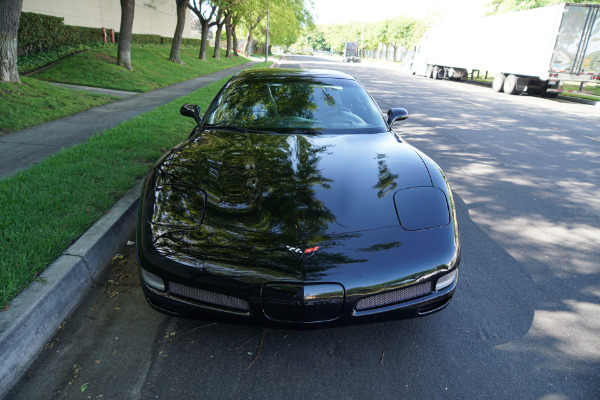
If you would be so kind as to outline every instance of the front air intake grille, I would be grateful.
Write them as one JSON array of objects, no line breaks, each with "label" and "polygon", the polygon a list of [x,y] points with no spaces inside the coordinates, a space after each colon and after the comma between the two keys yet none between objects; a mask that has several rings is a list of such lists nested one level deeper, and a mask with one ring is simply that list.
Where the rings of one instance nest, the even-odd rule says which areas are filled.
[{"label": "front air intake grille", "polygon": [[246,311],[250,310],[249,302],[243,299],[219,293],[196,288],[173,282],[169,282],[169,290],[171,294],[193,300],[237,310]]},{"label": "front air intake grille", "polygon": [[356,310],[363,310],[387,305],[401,302],[428,294],[432,292],[432,282],[426,282],[424,283],[392,291],[367,297],[359,300],[356,305]]}]

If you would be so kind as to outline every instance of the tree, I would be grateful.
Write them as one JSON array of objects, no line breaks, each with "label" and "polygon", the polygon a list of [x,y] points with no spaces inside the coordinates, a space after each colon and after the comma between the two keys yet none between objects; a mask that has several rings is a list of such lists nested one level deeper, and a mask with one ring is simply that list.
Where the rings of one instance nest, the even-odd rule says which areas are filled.
[{"label": "tree", "polygon": [[397,51],[401,47],[408,48],[412,41],[412,34],[416,23],[415,19],[400,16],[386,21],[387,29],[387,38],[394,51],[393,56],[393,61],[397,61],[398,57]]},{"label": "tree", "polygon": [[321,27],[326,39],[331,45],[331,49],[339,53],[343,51],[346,42],[350,41],[357,42],[360,40],[362,33],[362,25],[354,24],[332,24],[330,25],[325,25]]},{"label": "tree", "polygon": [[185,64],[181,60],[179,54],[181,41],[185,24],[186,15],[188,0],[176,0],[177,16],[177,23],[171,48],[170,56],[169,61],[181,64]]},{"label": "tree", "polygon": [[[548,6],[566,2],[563,0],[491,0],[488,4],[488,10],[487,15],[498,14],[504,13]],[[568,3],[600,3],[600,0],[569,0]]]},{"label": "tree", "polygon": [[0,0],[0,82],[5,82],[20,83],[17,66],[17,36],[22,5],[22,0]]},{"label": "tree", "polygon": [[269,24],[269,43],[272,45],[279,45],[288,46],[294,43],[298,38],[302,32],[304,27],[309,29],[314,27],[312,16],[307,10],[303,0],[281,0],[275,1],[271,0],[269,4],[270,21]]},{"label": "tree", "polygon": [[215,34],[215,38],[214,53],[213,58],[220,59],[220,47],[222,30],[225,23],[229,20],[231,16],[231,12],[227,9],[220,5],[217,15],[215,23],[216,23],[217,29]]},{"label": "tree", "polygon": [[303,0],[246,0],[240,2],[239,9],[242,15],[242,20],[245,26],[248,30],[248,35],[244,52],[247,55],[252,42],[256,36],[261,40],[266,39],[266,16],[268,7],[270,16],[269,29],[269,45],[284,45],[288,46],[294,43],[302,31],[303,26],[311,28],[313,24],[311,15],[306,8]]},{"label": "tree", "polygon": [[121,8],[121,18],[118,49],[118,59],[117,61],[118,65],[133,71],[133,68],[131,62],[131,50],[132,30],[135,6],[135,0],[120,0]]},{"label": "tree", "polygon": [[256,28],[266,15],[267,7],[267,0],[249,0],[245,7],[244,12],[243,18],[248,32],[246,43],[244,50],[244,54],[248,55],[251,43],[253,39],[253,33]]},{"label": "tree", "polygon": [[226,23],[227,47],[226,54],[226,58],[231,58],[232,50],[235,57],[239,56],[237,52],[238,44],[238,40],[236,32],[237,25],[240,23],[242,15],[240,9],[237,10],[233,10],[231,15],[229,19]]},{"label": "tree", "polygon": [[245,10],[247,0],[220,0],[221,6],[226,9],[226,16],[224,20],[227,43],[226,52],[226,58],[232,58],[231,53],[235,48],[234,55],[238,56],[237,52],[238,42],[236,33],[236,29],[242,19],[242,15]]},{"label": "tree", "polygon": [[200,22],[201,28],[201,45],[199,55],[199,59],[206,61],[206,53],[208,45],[208,34],[211,27],[215,25],[213,18],[218,8],[218,6],[211,3],[207,3],[207,8],[203,12],[202,7],[204,0],[191,0],[188,6],[194,13],[198,18]]},{"label": "tree", "polygon": [[316,28],[313,28],[307,32],[307,39],[309,46],[316,50],[330,50],[331,45],[326,39],[324,33]]}]

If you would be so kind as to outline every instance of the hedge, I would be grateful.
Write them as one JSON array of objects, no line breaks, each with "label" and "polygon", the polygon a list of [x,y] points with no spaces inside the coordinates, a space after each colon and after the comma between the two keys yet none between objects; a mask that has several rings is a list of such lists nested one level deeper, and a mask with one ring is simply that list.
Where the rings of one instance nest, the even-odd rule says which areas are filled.
[{"label": "hedge", "polygon": [[[93,28],[76,26],[64,25],[64,18],[26,12],[21,12],[20,23],[18,35],[19,55],[45,52],[56,48],[98,42],[103,40],[101,28]],[[150,34],[132,34],[132,43],[143,44],[171,44],[173,39]],[[182,38],[181,45],[200,45],[200,39],[196,39]],[[118,41],[119,33],[115,31],[115,41]],[[110,42],[110,31],[107,31],[107,38]]]},{"label": "hedge", "polygon": [[19,54],[26,54],[42,52],[58,47],[75,45],[102,41],[101,29],[95,28],[63,25],[64,18],[32,13],[25,12],[21,13],[18,37]]}]

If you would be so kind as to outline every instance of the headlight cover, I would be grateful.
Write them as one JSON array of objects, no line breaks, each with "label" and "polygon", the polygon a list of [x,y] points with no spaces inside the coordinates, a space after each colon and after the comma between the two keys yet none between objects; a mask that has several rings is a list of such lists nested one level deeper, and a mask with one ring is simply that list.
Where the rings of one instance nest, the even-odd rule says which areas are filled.
[{"label": "headlight cover", "polygon": [[449,286],[453,283],[456,278],[457,274],[457,269],[454,269],[453,271],[445,275],[438,279],[435,285],[435,291],[439,291]]},{"label": "headlight cover", "polygon": [[435,187],[415,187],[398,191],[394,195],[394,201],[398,218],[402,228],[408,231],[416,231],[444,226],[450,223],[450,215],[448,203],[445,193],[441,190]]},{"label": "headlight cover", "polygon": [[206,194],[203,190],[187,185],[167,184],[154,187],[153,200],[148,211],[148,222],[170,228],[186,230],[191,230],[199,228],[202,223],[204,216],[206,204]]}]

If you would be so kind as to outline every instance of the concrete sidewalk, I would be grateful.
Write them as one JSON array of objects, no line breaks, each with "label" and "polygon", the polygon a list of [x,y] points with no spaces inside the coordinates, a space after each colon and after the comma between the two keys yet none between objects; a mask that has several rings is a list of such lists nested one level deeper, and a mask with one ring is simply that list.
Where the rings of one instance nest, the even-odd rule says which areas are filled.
[{"label": "concrete sidewalk", "polygon": [[[140,94],[56,120],[15,132],[0,136],[0,178],[11,176],[20,170],[25,169],[64,148],[78,144],[87,140],[90,136],[115,126],[127,120],[165,104],[181,96],[186,95],[206,85],[247,68],[256,63],[246,63],[149,92]],[[116,97],[120,97],[124,93],[117,90]]]},{"label": "concrete sidewalk", "polygon": [[[2,359],[0,366],[0,399],[4,398],[11,387],[15,385],[46,343],[48,343],[59,327],[86,294],[91,285],[101,276],[112,258],[134,233],[142,181],[136,186],[70,247],[27,288],[16,297],[5,311],[0,311],[0,352]],[[54,121],[0,137],[0,177],[9,176],[38,162],[61,149],[75,145],[95,134],[196,90],[206,85],[247,68],[256,62],[241,65],[173,85],[169,87],[138,95]]]}]

